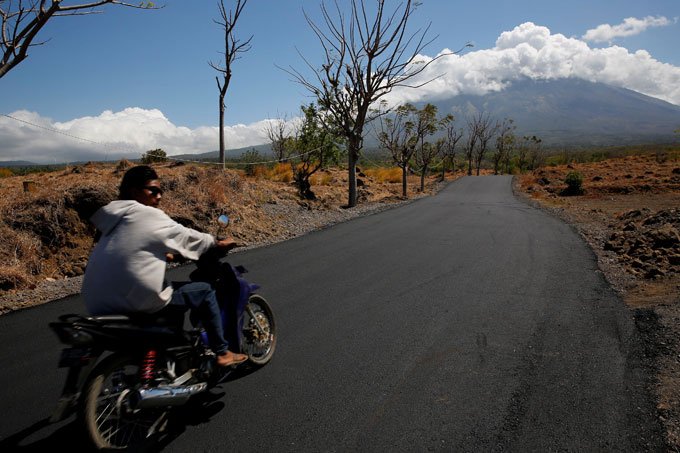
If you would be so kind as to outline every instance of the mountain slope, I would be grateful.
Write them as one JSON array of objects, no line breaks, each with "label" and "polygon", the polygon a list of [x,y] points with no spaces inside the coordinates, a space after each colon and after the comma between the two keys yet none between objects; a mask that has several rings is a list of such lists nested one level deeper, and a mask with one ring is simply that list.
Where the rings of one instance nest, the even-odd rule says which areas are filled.
[{"label": "mountain slope", "polygon": [[672,141],[674,137],[673,131],[680,126],[680,107],[630,90],[577,79],[562,79],[546,81],[525,80],[514,83],[503,91],[491,93],[482,96],[462,95],[433,103],[438,106],[440,113],[453,113],[459,120],[459,125],[464,126],[465,118],[479,111],[487,112],[495,119],[512,118],[515,122],[518,135],[538,135],[546,144],[561,145],[598,145]]}]

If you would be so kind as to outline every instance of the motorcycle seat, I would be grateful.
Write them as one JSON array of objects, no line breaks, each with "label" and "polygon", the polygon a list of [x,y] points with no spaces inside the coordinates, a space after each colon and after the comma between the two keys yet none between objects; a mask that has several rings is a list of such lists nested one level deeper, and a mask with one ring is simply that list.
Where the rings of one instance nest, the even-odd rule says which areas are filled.
[{"label": "motorcycle seat", "polygon": [[130,324],[144,326],[151,326],[174,327],[181,326],[184,321],[184,312],[179,312],[175,313],[164,313],[160,315],[154,314],[138,313],[123,315],[105,315],[88,317],[88,319],[97,323],[108,324]]}]

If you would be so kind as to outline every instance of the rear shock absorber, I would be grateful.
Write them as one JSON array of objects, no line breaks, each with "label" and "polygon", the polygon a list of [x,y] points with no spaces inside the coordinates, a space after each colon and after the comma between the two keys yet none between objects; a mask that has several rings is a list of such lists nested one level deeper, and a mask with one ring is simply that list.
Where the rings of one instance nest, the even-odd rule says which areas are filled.
[{"label": "rear shock absorber", "polygon": [[144,386],[148,386],[154,378],[154,373],[156,358],[156,352],[153,348],[147,351],[147,352],[143,360],[141,370],[141,376],[142,382]]}]

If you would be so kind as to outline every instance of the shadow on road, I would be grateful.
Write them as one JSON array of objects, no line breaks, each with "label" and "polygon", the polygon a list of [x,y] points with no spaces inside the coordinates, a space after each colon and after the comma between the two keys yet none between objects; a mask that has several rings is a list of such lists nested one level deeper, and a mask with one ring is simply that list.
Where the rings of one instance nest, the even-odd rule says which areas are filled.
[{"label": "shadow on road", "polygon": [[[78,452],[89,449],[82,431],[78,425],[74,420],[54,431],[53,426],[47,417],[22,430],[0,441],[0,451],[9,452],[40,452],[56,450],[62,450],[59,447],[74,449]],[[51,433],[46,433],[46,431],[51,431]]]},{"label": "shadow on road", "polygon": [[[75,418],[71,416],[69,420],[60,422],[56,425],[49,422],[49,418],[45,418],[22,430],[0,441],[0,452],[34,452],[57,451],[89,451],[93,449],[89,443],[85,431]],[[152,447],[147,447],[142,451],[149,452],[160,451],[182,435],[188,426],[196,426],[207,423],[225,407],[225,403],[219,400],[224,396],[224,392],[207,392],[197,396],[186,405],[171,413],[167,429],[156,441]]]}]

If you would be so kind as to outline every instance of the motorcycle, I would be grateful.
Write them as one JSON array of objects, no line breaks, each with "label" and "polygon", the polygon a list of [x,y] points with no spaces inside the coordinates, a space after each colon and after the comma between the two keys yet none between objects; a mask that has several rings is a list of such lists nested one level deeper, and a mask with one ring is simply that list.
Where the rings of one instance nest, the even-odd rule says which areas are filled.
[{"label": "motorcycle", "polygon": [[[161,318],[147,314],[115,315],[86,317],[76,314],[63,315],[49,325],[67,347],[62,351],[58,366],[69,368],[61,397],[49,421],[56,422],[76,412],[94,446],[98,449],[143,449],[157,441],[166,430],[171,411],[186,404],[192,396],[203,393],[227,379],[236,369],[216,366],[216,355],[210,350],[206,332],[192,316],[187,329],[184,310]],[[276,328],[272,309],[264,298],[255,292],[260,286],[248,282],[242,275],[247,272],[242,266],[233,266],[221,260],[225,254],[214,248],[202,255],[196,263],[196,268],[190,275],[190,280],[210,282],[216,290],[220,306],[225,335],[232,351],[247,354],[250,367],[262,367],[271,360],[276,346]],[[219,217],[222,223],[229,222],[225,217]]]}]

